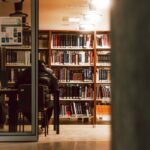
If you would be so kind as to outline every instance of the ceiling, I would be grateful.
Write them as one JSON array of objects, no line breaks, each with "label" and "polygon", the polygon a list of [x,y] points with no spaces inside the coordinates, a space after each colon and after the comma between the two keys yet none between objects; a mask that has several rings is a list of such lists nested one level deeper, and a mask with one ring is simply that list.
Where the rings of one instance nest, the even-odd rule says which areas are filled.
[{"label": "ceiling", "polygon": [[[40,28],[44,28],[61,29],[71,29],[78,30],[79,28],[79,23],[71,23],[67,21],[67,18],[72,17],[80,17],[80,21],[84,20],[83,19],[83,14],[89,10],[89,1],[91,0],[39,0],[39,12],[40,24]],[[95,24],[95,28],[98,29],[102,30],[106,30],[110,29],[110,10],[108,9],[96,9],[99,17],[97,20],[94,20]],[[101,0],[99,0],[100,3]],[[101,3],[97,4],[100,5],[100,4]],[[45,21],[46,20],[48,21]]]},{"label": "ceiling", "polygon": [[[81,23],[83,20],[83,14],[89,10],[89,4],[90,0],[39,0],[39,25],[40,29],[51,29],[53,30],[58,29],[63,30],[61,29],[68,30],[79,30],[79,23]],[[99,2],[96,8],[98,16],[98,18],[94,20],[92,20],[92,23],[94,23],[94,26],[96,30],[110,30],[110,9],[108,8],[103,8],[97,7],[100,6],[101,6],[101,2],[102,0],[98,0],[98,2]],[[9,15],[10,13],[8,11],[14,12],[13,4],[9,4],[9,8],[8,5],[8,3],[0,2],[0,16]],[[23,11],[29,14],[27,21],[30,23],[30,16],[31,0],[24,0]],[[77,23],[73,23],[68,21],[69,16],[70,17],[78,17],[80,18],[80,22]],[[5,9],[3,8],[7,7],[7,9]]]}]

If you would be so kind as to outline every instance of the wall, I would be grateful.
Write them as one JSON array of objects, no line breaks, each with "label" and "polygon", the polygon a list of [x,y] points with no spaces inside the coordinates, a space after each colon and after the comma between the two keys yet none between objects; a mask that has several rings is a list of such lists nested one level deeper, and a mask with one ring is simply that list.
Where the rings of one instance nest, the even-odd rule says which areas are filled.
[{"label": "wall", "polygon": [[[57,2],[60,0],[51,1],[45,0],[39,0],[39,28],[42,29],[56,29],[77,30],[79,29],[78,24],[74,23],[69,23],[63,20],[64,17],[75,16],[81,16],[82,13],[86,10],[87,10],[87,7],[82,7],[78,6],[78,2],[75,6],[69,1],[61,0],[60,2],[62,3]],[[110,11],[108,10],[100,10],[99,13],[101,16],[101,21],[97,22],[96,26],[96,30],[110,30]],[[12,3],[8,3],[0,2],[0,16],[8,16],[9,14],[14,12],[14,7]],[[25,0],[23,6],[23,12],[28,14],[27,22],[30,23],[30,19],[31,11],[30,13],[31,8],[30,4],[31,0]],[[8,9],[3,9],[3,8],[7,8]]]}]

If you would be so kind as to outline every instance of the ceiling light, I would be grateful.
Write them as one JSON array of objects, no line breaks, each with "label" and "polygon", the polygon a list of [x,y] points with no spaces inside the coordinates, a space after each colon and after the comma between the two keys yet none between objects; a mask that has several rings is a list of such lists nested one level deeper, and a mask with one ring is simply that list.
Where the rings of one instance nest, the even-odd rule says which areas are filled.
[{"label": "ceiling light", "polygon": [[76,17],[71,17],[67,20],[70,22],[79,22],[80,20],[80,18]]},{"label": "ceiling light", "polygon": [[96,20],[100,17],[99,16],[96,12],[92,11],[89,11],[84,14],[83,15],[83,19],[86,20],[93,20],[91,21]]},{"label": "ceiling light", "polygon": [[79,25],[79,30],[84,30],[89,31],[94,30],[94,24],[83,24],[85,23]]},{"label": "ceiling light", "polygon": [[91,10],[95,10],[99,8],[102,9],[109,8],[111,5],[111,0],[91,0],[89,4],[90,11]]}]

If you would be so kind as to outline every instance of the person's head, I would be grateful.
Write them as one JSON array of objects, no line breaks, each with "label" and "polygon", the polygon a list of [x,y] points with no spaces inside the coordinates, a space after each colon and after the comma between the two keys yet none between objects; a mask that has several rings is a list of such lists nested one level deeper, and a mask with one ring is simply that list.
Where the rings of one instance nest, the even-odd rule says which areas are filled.
[{"label": "person's head", "polygon": [[45,70],[46,68],[45,62],[41,60],[38,60],[38,70],[40,71],[41,70]]}]

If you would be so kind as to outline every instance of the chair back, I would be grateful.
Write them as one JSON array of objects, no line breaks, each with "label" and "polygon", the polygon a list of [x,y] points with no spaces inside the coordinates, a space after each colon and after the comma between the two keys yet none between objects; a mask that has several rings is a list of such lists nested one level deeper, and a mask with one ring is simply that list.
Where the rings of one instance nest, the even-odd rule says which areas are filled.
[{"label": "chair back", "polygon": [[[31,112],[31,99],[32,93],[31,95],[32,90],[31,92],[32,88],[31,90],[31,84],[23,84],[21,85],[20,85],[18,90],[19,98],[19,109],[23,112]],[[38,87],[38,111],[42,111],[43,109],[46,105],[47,95],[49,90],[48,86],[43,85],[39,84]]]}]

